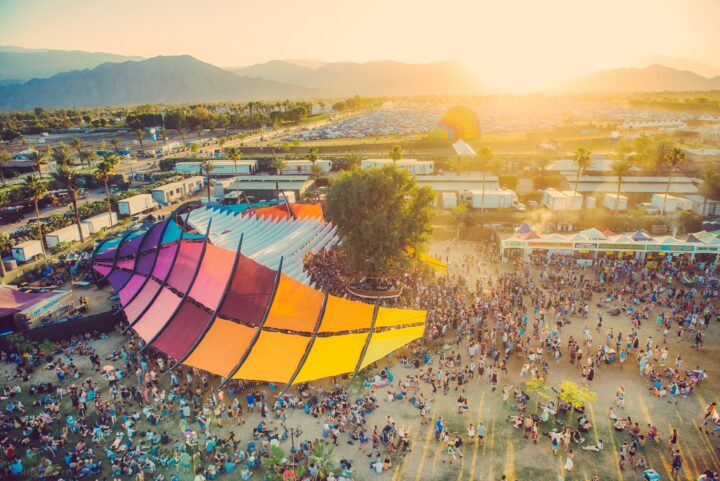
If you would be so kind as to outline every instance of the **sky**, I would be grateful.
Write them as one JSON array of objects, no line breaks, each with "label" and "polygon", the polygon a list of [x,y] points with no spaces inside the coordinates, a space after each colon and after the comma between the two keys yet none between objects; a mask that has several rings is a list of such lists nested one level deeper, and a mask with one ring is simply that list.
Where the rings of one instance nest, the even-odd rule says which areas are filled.
[{"label": "sky", "polygon": [[604,69],[646,65],[659,56],[700,62],[720,68],[720,0],[327,0],[120,0],[0,0],[0,45],[106,52],[144,56],[188,54],[219,66],[241,66],[276,59],[310,59],[326,61],[352,61],[395,60],[405,62],[460,61],[475,72],[483,84],[510,91],[531,91],[552,87],[562,80]]}]

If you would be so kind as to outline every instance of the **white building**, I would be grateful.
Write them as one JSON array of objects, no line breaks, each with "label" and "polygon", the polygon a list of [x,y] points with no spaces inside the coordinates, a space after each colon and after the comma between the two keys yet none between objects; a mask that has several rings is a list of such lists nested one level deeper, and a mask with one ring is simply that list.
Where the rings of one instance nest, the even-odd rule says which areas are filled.
[{"label": "white building", "polygon": [[664,212],[665,214],[677,212],[679,210],[691,210],[692,206],[692,202],[688,199],[667,194],[655,193],[657,194],[653,194],[651,202],[660,212]]},{"label": "white building", "polygon": [[515,192],[507,189],[497,189],[495,190],[481,190],[463,191],[459,192],[460,202],[473,208],[495,209],[502,208],[514,208],[520,210],[524,210],[525,206],[519,203]]},{"label": "white building", "polygon": [[[289,160],[285,162],[286,166],[281,173],[284,175],[310,175],[312,171],[313,162],[306,160]],[[314,163],[325,173],[329,172],[332,168],[332,161],[328,160],[318,160]]]},{"label": "white building", "polygon": [[[242,160],[238,161],[218,160],[214,160],[214,169],[211,177],[225,177],[237,175],[248,175],[256,172],[258,164],[258,160]],[[206,175],[201,168],[201,162],[177,162],[174,171],[180,174]]]},{"label": "white building", "polygon": [[603,202],[604,207],[610,210],[624,211],[628,209],[628,197],[621,195],[619,196],[615,193],[609,193],[604,195]]},{"label": "white building", "polygon": [[583,196],[579,193],[576,194],[572,191],[559,191],[553,188],[544,189],[541,204],[551,210],[577,210],[582,209],[583,203]]},{"label": "white building", "polygon": [[186,179],[161,186],[151,190],[152,197],[159,205],[168,205],[183,199],[201,190],[204,186],[204,178],[200,176],[194,176]]},{"label": "white building", "polygon": [[399,168],[403,168],[408,170],[415,175],[430,175],[434,173],[434,161],[419,161],[416,159],[400,159],[395,162],[391,159],[363,159],[360,165],[361,169],[365,169],[375,167],[382,167],[395,164]]},{"label": "white building", "polygon": [[720,217],[720,201],[708,199],[701,195],[689,195],[685,197],[691,202],[691,210],[695,213],[699,215],[715,217]]},{"label": "white building", "polygon": [[[659,192],[664,192],[667,187],[668,181],[668,177],[664,176],[652,177],[627,176],[622,179],[621,194],[651,194]],[[578,192],[583,194],[594,193],[616,193],[618,189],[618,178],[615,176],[593,176],[581,175],[578,184]],[[671,180],[670,193],[683,195],[692,194],[698,194],[698,189],[697,184],[700,180],[682,176],[673,176]],[[565,176],[569,184],[575,186],[576,177],[575,173]]]}]

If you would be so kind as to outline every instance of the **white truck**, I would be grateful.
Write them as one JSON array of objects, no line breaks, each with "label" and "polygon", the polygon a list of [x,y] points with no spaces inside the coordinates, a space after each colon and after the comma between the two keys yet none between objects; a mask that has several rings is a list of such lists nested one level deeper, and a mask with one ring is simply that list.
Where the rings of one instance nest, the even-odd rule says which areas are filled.
[{"label": "white truck", "polygon": [[116,212],[109,213],[105,212],[83,220],[82,219],[81,224],[87,225],[88,231],[92,234],[97,233],[105,229],[117,224],[118,220]]},{"label": "white truck", "polygon": [[519,210],[524,210],[525,206],[518,202],[517,195],[513,191],[506,189],[487,189],[483,192],[482,190],[460,191],[460,196],[461,202],[468,205],[472,208],[483,208],[487,209],[508,208],[515,208]]},{"label": "white truck", "polygon": [[628,198],[620,194],[619,199],[617,194],[608,193],[604,195],[603,203],[604,207],[610,210],[624,211],[628,209]]},{"label": "white truck", "polygon": [[[74,223],[59,230],[45,234],[46,243],[49,248],[52,248],[61,243],[68,243],[80,241],[80,235],[77,224]],[[87,224],[81,222],[80,225],[84,238],[88,238],[90,234]]]},{"label": "white truck", "polygon": [[19,263],[29,262],[42,255],[43,251],[40,240],[29,240],[16,245],[11,248],[13,258]]},{"label": "white truck", "polygon": [[147,193],[148,194],[140,194],[118,201],[118,211],[121,216],[131,216],[154,208],[158,206],[157,202],[153,198],[151,194]]}]

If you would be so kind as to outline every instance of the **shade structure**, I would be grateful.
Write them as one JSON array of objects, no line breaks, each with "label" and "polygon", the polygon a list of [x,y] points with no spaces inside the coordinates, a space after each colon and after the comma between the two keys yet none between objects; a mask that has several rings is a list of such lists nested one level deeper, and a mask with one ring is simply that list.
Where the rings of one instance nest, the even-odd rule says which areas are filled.
[{"label": "shade structure", "polygon": [[[331,225],[315,220],[264,218],[202,208],[200,213],[190,214],[190,224],[201,234],[175,233],[176,223],[171,220],[152,225],[137,235],[125,235],[109,249],[94,254],[93,267],[116,291],[130,327],[151,347],[166,354],[176,362],[207,371],[227,379],[240,379],[293,384],[346,373],[354,373],[424,335],[426,311],[390,308],[349,300],[318,291],[296,277],[298,265],[292,255],[287,256],[294,261],[287,264],[281,254],[275,266],[264,265],[274,258],[258,254],[275,246],[271,239],[284,239],[282,254],[301,252],[309,244],[320,244],[319,240],[332,239],[335,234]],[[232,250],[215,242],[226,240],[227,234],[236,232],[228,222],[241,222],[242,229]]]}]

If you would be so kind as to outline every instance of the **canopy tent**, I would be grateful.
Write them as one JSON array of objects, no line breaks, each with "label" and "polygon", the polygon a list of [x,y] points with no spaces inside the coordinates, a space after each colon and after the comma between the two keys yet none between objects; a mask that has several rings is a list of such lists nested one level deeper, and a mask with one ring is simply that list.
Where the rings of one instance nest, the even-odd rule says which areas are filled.
[{"label": "canopy tent", "polygon": [[462,156],[475,156],[476,152],[466,142],[460,139],[453,144],[453,148],[456,154]]},{"label": "canopy tent", "polygon": [[[109,254],[94,260],[93,267],[116,289],[130,327],[151,346],[182,364],[202,369],[227,379],[241,379],[292,384],[347,373],[354,373],[406,344],[424,335],[426,311],[388,308],[352,301],[322,293],[286,274],[284,258],[280,259],[275,270],[244,254],[244,246],[254,241],[252,234],[242,234],[234,250],[226,249],[212,242],[215,224],[211,218],[202,239],[190,238],[183,232],[177,240],[167,244],[158,241],[169,226],[168,221],[154,225],[136,241],[126,238]],[[262,230],[265,234],[286,224],[282,222],[271,222]]]},{"label": "canopy tent", "polygon": [[0,286],[0,318],[18,313],[39,302],[56,296],[58,292],[47,292],[41,293],[23,292],[8,286]]}]

